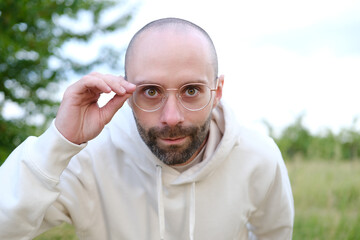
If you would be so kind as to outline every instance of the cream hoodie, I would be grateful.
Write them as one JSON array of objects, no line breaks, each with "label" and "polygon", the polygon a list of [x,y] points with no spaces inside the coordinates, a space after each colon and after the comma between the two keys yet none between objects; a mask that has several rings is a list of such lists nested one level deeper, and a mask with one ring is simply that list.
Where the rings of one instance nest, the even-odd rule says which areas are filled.
[{"label": "cream hoodie", "polygon": [[40,137],[30,137],[17,148],[0,168],[0,239],[31,239],[46,230],[64,221],[75,225],[79,239],[94,240],[104,239],[145,240],[180,240],[193,239],[200,240],[267,239],[279,240],[291,239],[294,214],[293,200],[287,171],[278,148],[272,140],[257,133],[239,126],[228,108],[221,104],[213,112],[209,138],[202,161],[181,173],[158,160],[147,147],[138,134],[130,107],[126,105],[120,110],[97,138],[80,146],[68,142],[56,129],[54,124]]}]

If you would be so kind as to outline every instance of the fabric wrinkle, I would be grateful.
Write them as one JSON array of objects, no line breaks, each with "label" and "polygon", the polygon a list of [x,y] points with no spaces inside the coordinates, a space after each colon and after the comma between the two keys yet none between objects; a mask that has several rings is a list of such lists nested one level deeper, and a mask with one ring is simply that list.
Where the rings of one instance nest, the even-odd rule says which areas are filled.
[{"label": "fabric wrinkle", "polygon": [[[157,182],[157,189],[158,211],[159,230],[160,234],[160,240],[164,240],[165,238],[165,212],[164,208],[163,189],[162,170],[162,166],[160,165],[156,165]],[[195,222],[195,218],[196,210],[195,212],[196,196],[196,183],[192,181],[190,192],[190,196],[189,217],[189,238],[190,240],[194,240]]]}]

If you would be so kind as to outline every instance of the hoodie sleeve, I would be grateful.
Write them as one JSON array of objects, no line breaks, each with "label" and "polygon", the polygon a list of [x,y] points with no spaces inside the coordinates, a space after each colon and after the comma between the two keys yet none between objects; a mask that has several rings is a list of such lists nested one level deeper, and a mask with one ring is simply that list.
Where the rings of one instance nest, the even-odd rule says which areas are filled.
[{"label": "hoodie sleeve", "polygon": [[[43,231],[50,227],[43,223],[45,215],[48,209],[57,199],[60,193],[57,187],[61,175],[63,171],[67,166],[71,158],[83,149],[86,144],[80,145],[73,144],[65,139],[57,130],[53,122],[47,131],[39,137],[30,137],[14,150],[5,162],[0,168],[0,239],[5,239],[9,240],[16,239],[31,239],[36,236],[41,228]],[[57,217],[65,220],[69,218],[65,214],[60,211],[56,213],[63,216]]]},{"label": "hoodie sleeve", "polygon": [[250,239],[263,240],[291,240],[294,220],[294,206],[292,192],[286,167],[279,151],[274,162],[276,166],[269,168],[273,170],[272,178],[270,182],[269,188],[264,199],[249,220]]}]

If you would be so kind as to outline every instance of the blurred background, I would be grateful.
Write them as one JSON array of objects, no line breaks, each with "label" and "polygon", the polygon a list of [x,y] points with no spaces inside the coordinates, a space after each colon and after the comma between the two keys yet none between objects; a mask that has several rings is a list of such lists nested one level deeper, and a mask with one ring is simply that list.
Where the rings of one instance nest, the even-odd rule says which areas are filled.
[{"label": "blurred background", "polygon": [[[360,215],[358,211],[360,199],[360,111],[359,103],[360,69],[360,0],[312,0],[296,1],[274,0],[241,1],[139,0],[104,1],[90,0],[58,0],[54,1],[0,0],[0,165],[12,150],[30,135],[40,135],[54,118],[65,88],[83,75],[93,71],[123,75],[124,52],[130,39],[137,30],[150,21],[164,17],[178,17],[187,19],[201,26],[210,34],[217,48],[219,60],[219,72],[225,75],[224,100],[231,105],[239,121],[274,138],[283,154],[292,183],[296,208],[294,239],[360,239]],[[60,230],[48,233],[38,239],[55,239],[57,233],[67,239],[75,238],[71,228],[65,224]],[[104,96],[101,102],[105,102],[110,96]]]}]

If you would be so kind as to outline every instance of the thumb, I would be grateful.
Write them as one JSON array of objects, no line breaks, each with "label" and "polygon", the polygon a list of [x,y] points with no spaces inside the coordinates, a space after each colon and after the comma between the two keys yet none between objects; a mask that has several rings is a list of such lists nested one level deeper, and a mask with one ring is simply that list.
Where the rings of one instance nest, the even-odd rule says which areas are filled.
[{"label": "thumb", "polygon": [[131,95],[132,94],[127,94],[123,95],[115,95],[106,105],[101,108],[103,119],[105,123],[106,124],[110,122],[112,118],[118,110],[122,107],[124,103]]}]

